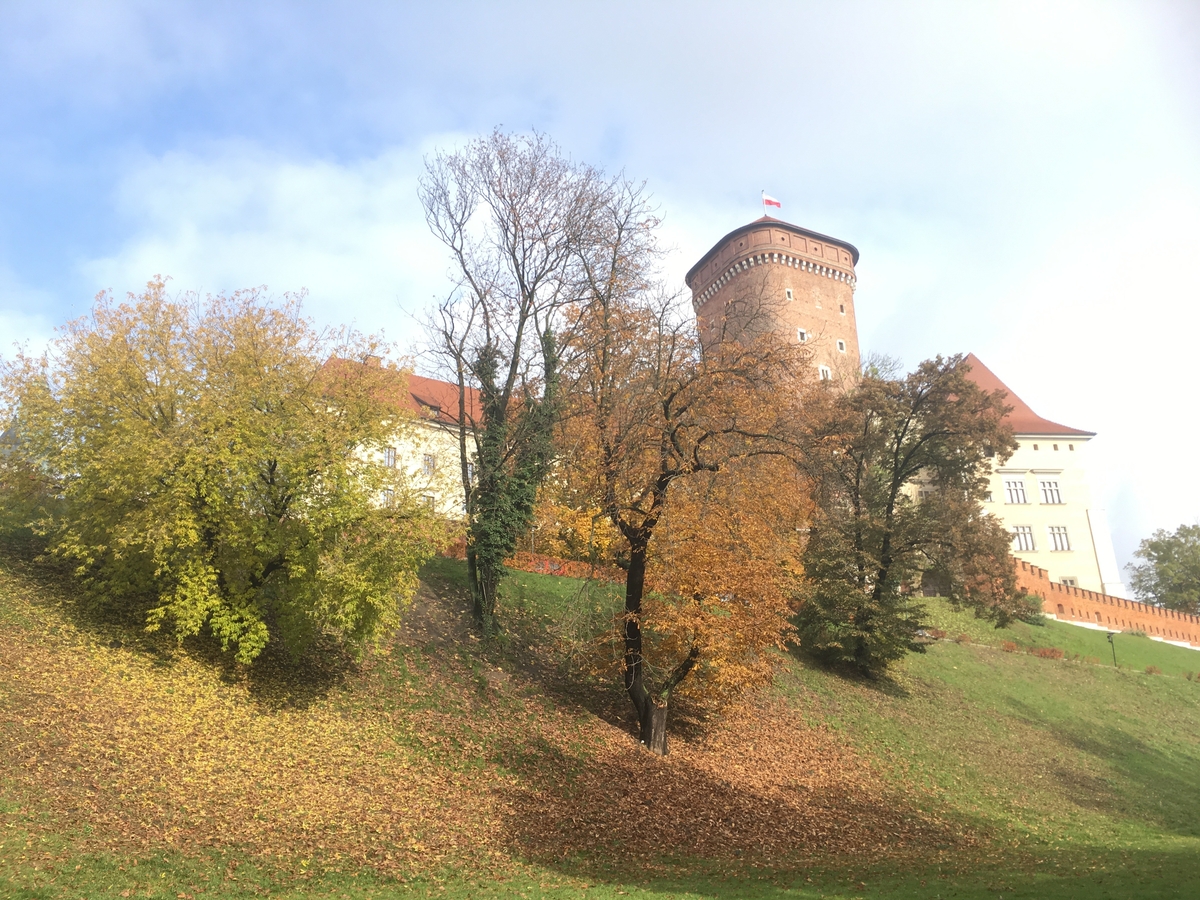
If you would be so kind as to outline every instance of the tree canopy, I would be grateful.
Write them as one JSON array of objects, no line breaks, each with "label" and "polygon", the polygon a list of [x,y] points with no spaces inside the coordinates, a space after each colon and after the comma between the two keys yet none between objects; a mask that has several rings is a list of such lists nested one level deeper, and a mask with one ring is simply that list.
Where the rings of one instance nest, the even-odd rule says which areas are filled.
[{"label": "tree canopy", "polygon": [[[460,462],[467,519],[467,562],[476,618],[487,634],[494,629],[499,583],[519,536],[528,531],[538,488],[550,465],[552,432],[559,410],[560,311],[580,298],[581,284],[580,259],[587,255],[595,212],[610,187],[596,170],[568,161],[545,135],[511,136],[498,130],[454,153],[437,153],[428,161],[419,192],[430,229],[451,253],[454,288],[429,322],[433,351],[460,392],[459,438]],[[472,387],[478,391],[482,420],[471,420],[465,398]]]},{"label": "tree canopy", "polygon": [[445,541],[445,527],[409,495],[397,471],[371,463],[371,452],[403,425],[401,412],[381,400],[379,367],[351,366],[330,375],[321,365],[331,354],[364,360],[379,349],[376,341],[349,334],[321,334],[302,316],[295,296],[272,305],[256,290],[208,298],[168,297],[162,279],[122,304],[100,294],[90,315],[66,325],[45,355],[20,355],[3,369],[4,420],[13,438],[0,464],[9,501],[27,511],[27,522],[48,537],[51,552],[74,563],[89,597],[95,603],[139,611],[150,629],[166,629],[181,637],[209,633],[241,662],[253,661],[273,639],[295,654],[324,634],[359,653],[390,632],[417,588],[417,567]]},{"label": "tree canopy", "polygon": [[1139,565],[1130,565],[1132,590],[1140,600],[1178,611],[1200,615],[1200,525],[1180,525],[1173,533],[1159,528],[1151,537],[1141,541],[1134,555],[1145,562]]},{"label": "tree canopy", "polygon": [[1017,587],[1009,549],[1010,537],[997,519],[981,512],[992,458],[1001,463],[1016,449],[1010,428],[1004,423],[1003,392],[986,393],[965,376],[969,366],[960,355],[927,361],[902,378],[870,368],[852,389],[815,399],[804,419],[801,458],[810,478],[814,508],[806,552],[804,602],[797,621],[801,645],[815,656],[877,674],[908,651],[920,651],[921,607],[912,597],[924,583],[1000,625],[1031,614],[1031,606]]}]

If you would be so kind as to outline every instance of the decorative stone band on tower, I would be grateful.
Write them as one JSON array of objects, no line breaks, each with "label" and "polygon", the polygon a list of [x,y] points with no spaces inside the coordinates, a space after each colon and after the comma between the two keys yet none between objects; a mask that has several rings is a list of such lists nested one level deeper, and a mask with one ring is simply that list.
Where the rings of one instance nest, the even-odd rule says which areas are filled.
[{"label": "decorative stone band on tower", "polygon": [[732,310],[742,309],[751,297],[764,302],[762,307],[772,329],[811,348],[817,376],[841,381],[857,374],[860,360],[853,299],[856,282],[854,267],[859,257],[857,249],[848,243],[766,216],[726,234],[688,273],[685,281],[691,290],[701,338],[706,345],[721,338]]}]

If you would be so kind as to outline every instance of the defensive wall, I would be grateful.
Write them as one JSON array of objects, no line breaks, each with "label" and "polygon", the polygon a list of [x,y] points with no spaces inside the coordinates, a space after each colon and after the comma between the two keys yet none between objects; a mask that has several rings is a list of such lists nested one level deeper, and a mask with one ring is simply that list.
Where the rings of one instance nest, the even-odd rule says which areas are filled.
[{"label": "defensive wall", "polygon": [[1140,631],[1149,636],[1200,648],[1200,617],[1055,582],[1051,580],[1046,570],[1022,560],[1015,560],[1018,586],[1028,593],[1041,598],[1044,613],[1061,621],[1086,623],[1113,631]]}]

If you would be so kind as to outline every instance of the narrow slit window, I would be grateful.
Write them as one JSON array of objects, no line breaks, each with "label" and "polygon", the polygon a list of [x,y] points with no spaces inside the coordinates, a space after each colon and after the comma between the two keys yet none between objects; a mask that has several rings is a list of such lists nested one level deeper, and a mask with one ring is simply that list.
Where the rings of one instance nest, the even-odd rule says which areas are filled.
[{"label": "narrow slit window", "polygon": [[846,352],[846,344],[844,340],[837,340],[837,350],[842,353]]}]

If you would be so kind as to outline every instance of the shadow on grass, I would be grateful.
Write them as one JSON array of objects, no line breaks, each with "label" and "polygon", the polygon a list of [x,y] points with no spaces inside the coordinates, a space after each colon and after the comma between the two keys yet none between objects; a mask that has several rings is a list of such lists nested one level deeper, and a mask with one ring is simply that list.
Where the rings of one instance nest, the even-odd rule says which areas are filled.
[{"label": "shadow on grass", "polygon": [[[1078,766],[1056,770],[1055,776],[1072,801],[1081,807],[1108,814],[1119,813],[1180,836],[1200,837],[1200,822],[1195,814],[1200,805],[1200,753],[1194,744],[1170,752],[1115,725],[1078,719],[1052,720],[1027,703],[1010,697],[1007,704],[1025,720],[1032,723],[1070,751],[1069,757],[1080,761]],[[1133,788],[1118,791],[1111,782],[1109,771],[1128,782]]]},{"label": "shadow on grass", "polygon": [[806,668],[819,670],[834,676],[844,681],[859,685],[886,697],[901,699],[907,698],[911,695],[908,689],[887,671],[873,674],[865,673],[857,667],[844,663],[831,663],[809,654],[799,645],[791,644],[788,649],[789,655]]},{"label": "shadow on grass", "polygon": [[332,641],[319,641],[296,658],[288,654],[279,641],[272,641],[252,665],[240,664],[220,648],[219,642],[208,632],[179,641],[166,634],[145,631],[146,616],[154,604],[153,598],[130,597],[121,606],[92,603],[85,598],[70,565],[47,555],[43,541],[28,534],[0,534],[0,563],[25,582],[38,586],[37,604],[50,603],[79,632],[112,649],[123,649],[150,659],[156,668],[171,668],[181,652],[215,670],[226,683],[244,682],[253,700],[277,708],[282,706],[305,707],[339,687],[358,668],[352,656]]}]

